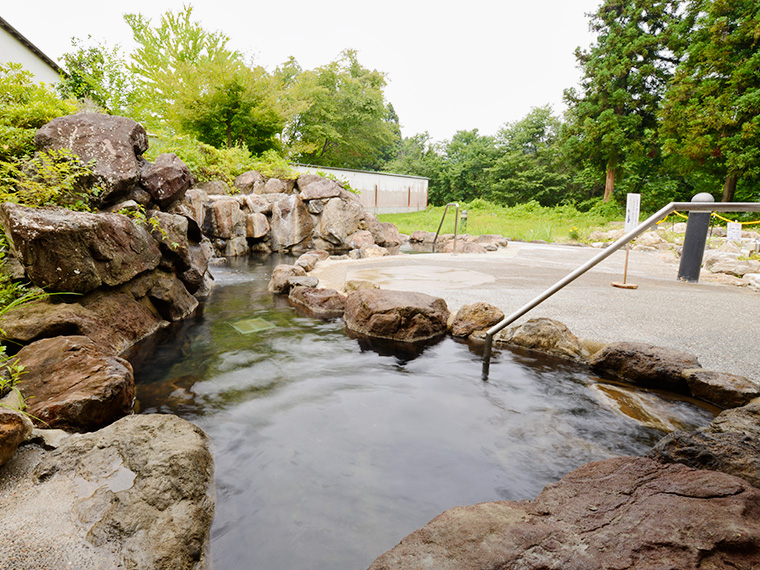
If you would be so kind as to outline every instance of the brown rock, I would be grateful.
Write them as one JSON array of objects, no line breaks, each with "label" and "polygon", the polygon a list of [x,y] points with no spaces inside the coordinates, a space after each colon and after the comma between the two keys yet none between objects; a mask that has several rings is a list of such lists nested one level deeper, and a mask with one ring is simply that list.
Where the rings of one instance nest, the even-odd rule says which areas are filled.
[{"label": "brown rock", "polygon": [[252,192],[256,184],[264,185],[266,181],[264,177],[258,171],[253,170],[242,173],[234,179],[234,186],[242,192],[248,194]]},{"label": "brown rock", "polygon": [[691,354],[667,348],[653,346],[648,344],[628,342],[611,343],[596,354],[589,363],[593,370],[614,376],[625,381],[644,386],[657,388],[679,392],[688,393],[688,386],[683,375],[683,370],[701,368],[697,358]]},{"label": "brown rock", "polygon": [[289,279],[293,277],[301,277],[306,276],[306,273],[302,267],[284,264],[280,264],[274,268],[271,280],[268,285],[268,291],[279,294],[286,294],[290,291]]},{"label": "brown rock", "polygon": [[485,303],[479,302],[477,303],[463,306],[457,313],[452,325],[451,330],[452,335],[458,337],[466,337],[475,331],[488,329],[505,318],[503,312],[495,306]]},{"label": "brown rock", "polygon": [[756,487],[760,487],[760,400],[756,400],[745,406],[724,411],[708,426],[692,432],[675,431],[670,433],[656,444],[647,456],[663,463],[680,463],[693,468],[719,471],[740,477]]},{"label": "brown rock", "polygon": [[312,315],[319,318],[330,318],[341,317],[344,313],[346,301],[346,296],[339,292],[333,289],[322,289],[314,287],[304,287],[299,286],[291,288],[288,299],[291,304],[305,308]]},{"label": "brown rock", "polygon": [[502,568],[574,570],[646,568],[750,568],[760,563],[760,492],[741,479],[720,473],[694,470],[680,465],[662,465],[644,458],[617,458],[585,465],[546,488],[534,501],[485,503],[446,511],[376,560],[369,570],[477,570]]},{"label": "brown rock", "polygon": [[407,342],[414,342],[430,339],[445,334],[449,311],[444,300],[421,293],[383,290],[377,289],[360,289],[348,295],[344,317],[348,328],[357,333],[372,337]]},{"label": "brown rock", "polygon": [[246,230],[246,217],[240,208],[238,201],[235,197],[230,196],[215,200],[205,205],[204,214],[203,231],[205,235],[212,237],[227,239],[235,237],[245,236]]},{"label": "brown rock", "polygon": [[131,119],[97,113],[79,113],[72,115],[56,118],[39,129],[35,136],[35,145],[38,151],[68,149],[85,162],[94,161],[93,171],[104,191],[100,199],[104,203],[111,203],[127,193],[140,179],[140,157],[148,149],[148,137],[143,127]]},{"label": "brown rock", "polygon": [[364,247],[375,246],[375,241],[371,232],[365,230],[360,230],[347,237],[347,244],[350,249],[361,249]]},{"label": "brown rock", "polygon": [[376,244],[386,247],[398,246],[402,243],[402,239],[398,229],[395,225],[389,222],[380,222],[380,225],[382,233],[379,242],[376,235]]},{"label": "brown rock", "polygon": [[315,180],[312,180],[302,186],[302,180],[306,180],[304,174],[298,178],[298,185],[301,191],[300,198],[305,201],[326,199],[330,198],[339,197],[341,192],[341,187],[335,181],[319,177]]},{"label": "brown rock", "polygon": [[518,346],[543,352],[557,356],[574,360],[582,360],[583,351],[579,340],[563,323],[547,318],[538,318],[529,320],[517,326],[509,327],[496,335],[494,340],[498,344],[506,344]]},{"label": "brown rock", "polygon": [[115,286],[126,282],[142,272],[151,270],[158,266],[161,256],[158,245],[145,228],[122,215],[75,212],[61,208],[30,208],[10,203],[0,204],[0,221],[28,275],[34,284],[49,291],[86,293],[102,285]]},{"label": "brown rock", "polygon": [[186,164],[174,153],[160,154],[153,164],[143,163],[141,170],[141,185],[161,207],[165,208],[177,200],[181,199],[186,191],[192,186],[193,180],[192,174]]},{"label": "brown rock", "polygon": [[89,337],[105,350],[113,354],[119,354],[143,338],[148,336],[160,328],[162,321],[145,305],[139,302],[130,294],[119,293],[106,295],[96,293],[81,299],[81,303],[65,303],[39,302],[13,309],[0,318],[0,327],[3,331],[8,342],[23,344],[60,335],[83,335]]},{"label": "brown rock", "polygon": [[13,457],[19,445],[23,442],[31,435],[33,427],[31,421],[20,412],[6,408],[0,406],[0,467]]},{"label": "brown rock", "polygon": [[246,237],[256,239],[262,238],[267,236],[270,230],[270,224],[266,216],[262,213],[254,213],[246,215]]},{"label": "brown rock", "polygon": [[435,237],[435,233],[421,230],[416,230],[409,235],[409,243],[421,243],[432,244]]},{"label": "brown rock", "polygon": [[744,377],[732,374],[710,371],[699,368],[683,370],[683,373],[692,396],[724,408],[729,408],[742,406],[760,396],[760,387]]},{"label": "brown rock", "polygon": [[339,198],[331,198],[325,206],[313,233],[314,237],[322,240],[333,247],[346,247],[348,237],[358,230],[365,214],[362,207],[358,202],[343,200]]},{"label": "brown rock", "polygon": [[29,414],[43,421],[46,426],[75,431],[90,431],[98,429],[131,412],[134,395],[134,383],[131,365],[126,360],[105,354],[89,338],[81,336],[69,336],[41,340],[23,348],[18,354],[19,363],[27,370],[20,387],[29,407]]},{"label": "brown rock", "polygon": [[295,265],[304,269],[304,271],[309,272],[313,270],[316,265],[320,260],[319,256],[312,253],[304,253],[296,259]]}]

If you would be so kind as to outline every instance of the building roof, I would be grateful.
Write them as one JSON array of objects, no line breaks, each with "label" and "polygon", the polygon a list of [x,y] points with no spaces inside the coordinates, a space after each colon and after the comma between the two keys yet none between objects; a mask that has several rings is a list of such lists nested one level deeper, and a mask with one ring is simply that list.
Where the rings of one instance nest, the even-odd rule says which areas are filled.
[{"label": "building roof", "polygon": [[57,73],[60,74],[64,71],[50,58],[4,19],[0,16],[0,28],[4,29],[43,61]]},{"label": "building roof", "polygon": [[378,175],[420,179],[429,180],[429,178],[420,176],[386,172],[363,170],[324,166],[298,163],[291,163],[292,166],[317,169],[332,170],[349,172],[373,174]]}]

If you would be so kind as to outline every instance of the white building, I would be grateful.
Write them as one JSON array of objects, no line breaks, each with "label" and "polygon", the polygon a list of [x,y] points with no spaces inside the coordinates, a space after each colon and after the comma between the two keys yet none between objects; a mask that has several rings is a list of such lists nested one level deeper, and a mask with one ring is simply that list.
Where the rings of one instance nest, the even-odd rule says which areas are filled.
[{"label": "white building", "polygon": [[20,63],[24,68],[32,73],[37,81],[55,85],[59,80],[61,71],[58,65],[0,16],[0,63]]},{"label": "white building", "polygon": [[330,175],[339,181],[348,183],[352,189],[360,193],[361,203],[366,210],[376,214],[395,213],[404,213],[425,210],[427,206],[428,192],[428,179],[423,177],[377,172],[307,165],[297,164],[291,164],[292,168],[298,172],[325,175]]}]

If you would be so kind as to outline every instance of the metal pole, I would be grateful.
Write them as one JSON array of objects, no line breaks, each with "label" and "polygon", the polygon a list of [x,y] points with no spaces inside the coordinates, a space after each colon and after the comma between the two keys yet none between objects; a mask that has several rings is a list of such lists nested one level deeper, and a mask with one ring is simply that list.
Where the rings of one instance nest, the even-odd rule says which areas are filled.
[{"label": "metal pole", "polygon": [[621,247],[640,235],[649,228],[676,210],[704,212],[708,213],[714,211],[726,212],[745,211],[760,212],[760,202],[750,203],[718,203],[672,202],[651,216],[634,229],[626,234],[537,297],[492,327],[487,331],[483,357],[483,379],[487,380],[489,370],[493,336],[587,271],[611,255]]},{"label": "metal pole", "polygon": [[[678,274],[678,280],[695,283],[698,282],[712,214],[700,212],[689,212]],[[715,201],[710,193],[699,193],[692,198],[692,202],[710,203]]]}]

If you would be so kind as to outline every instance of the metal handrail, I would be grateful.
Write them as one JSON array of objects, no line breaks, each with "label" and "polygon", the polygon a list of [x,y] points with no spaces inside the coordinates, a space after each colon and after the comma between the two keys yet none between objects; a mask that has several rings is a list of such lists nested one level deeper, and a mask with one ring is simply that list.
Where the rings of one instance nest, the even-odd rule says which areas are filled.
[{"label": "metal handrail", "polygon": [[457,232],[458,228],[459,212],[459,203],[447,203],[443,213],[442,218],[437,231],[434,238],[432,246],[432,253],[435,253],[435,245],[444,222],[449,206],[455,206],[456,208],[455,224],[454,229],[454,246],[453,251],[456,255]]},{"label": "metal handrail", "polygon": [[490,359],[492,348],[493,336],[560,290],[637,237],[652,226],[677,210],[696,212],[760,212],[760,202],[754,203],[744,202],[740,203],[690,202],[671,202],[632,230],[621,237],[592,258],[525,305],[489,329],[486,334],[483,358],[483,367],[482,372],[483,378],[487,379],[490,366]]}]

